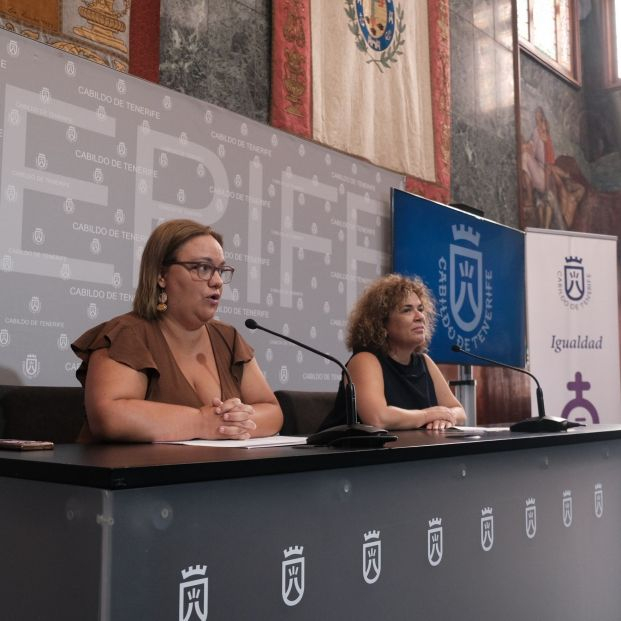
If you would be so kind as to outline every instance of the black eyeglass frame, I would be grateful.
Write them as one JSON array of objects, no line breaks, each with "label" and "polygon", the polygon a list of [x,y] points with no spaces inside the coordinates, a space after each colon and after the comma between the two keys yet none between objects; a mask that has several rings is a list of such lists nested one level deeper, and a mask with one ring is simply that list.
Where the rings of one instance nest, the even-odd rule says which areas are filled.
[{"label": "black eyeglass frame", "polygon": [[[195,273],[198,280],[202,280],[207,282],[211,280],[215,272],[218,272],[223,284],[229,284],[232,280],[235,271],[234,267],[227,265],[216,266],[211,263],[204,261],[169,261],[164,264],[165,266],[178,265],[182,266],[191,273]],[[199,269],[203,266],[210,269],[206,277],[201,277],[199,274]]]}]

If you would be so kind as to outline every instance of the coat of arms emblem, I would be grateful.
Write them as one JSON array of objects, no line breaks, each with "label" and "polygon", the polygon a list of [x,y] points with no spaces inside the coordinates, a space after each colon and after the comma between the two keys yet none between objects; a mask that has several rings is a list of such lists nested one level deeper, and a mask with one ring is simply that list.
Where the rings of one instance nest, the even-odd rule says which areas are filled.
[{"label": "coat of arms emblem", "polygon": [[369,531],[364,534],[363,555],[363,576],[366,583],[371,584],[375,583],[379,578],[381,571],[381,548],[380,531]]},{"label": "coat of arms emblem", "polygon": [[492,548],[494,541],[494,524],[493,511],[491,507],[487,507],[481,510],[481,545],[483,550],[487,552]]},{"label": "coat of arms emblem", "polygon": [[304,594],[305,582],[305,558],[302,556],[303,552],[303,546],[292,546],[283,551],[285,559],[282,562],[282,583],[281,592],[284,603],[289,606],[294,606],[300,602]]},{"label": "coat of arms emblem", "polygon": [[196,566],[191,566],[181,571],[182,576],[184,581],[179,584],[179,621],[194,621],[197,619],[201,621],[206,621],[208,614],[208,579],[206,575],[207,565],[198,565]]},{"label": "coat of arms emblem", "polygon": [[525,525],[527,537],[531,539],[535,537],[536,531],[536,506],[534,498],[530,498],[526,500],[525,511]]},{"label": "coat of arms emblem", "polygon": [[429,526],[427,535],[428,549],[428,561],[433,566],[437,566],[441,562],[443,553],[443,538],[442,519],[436,517],[428,521]]}]

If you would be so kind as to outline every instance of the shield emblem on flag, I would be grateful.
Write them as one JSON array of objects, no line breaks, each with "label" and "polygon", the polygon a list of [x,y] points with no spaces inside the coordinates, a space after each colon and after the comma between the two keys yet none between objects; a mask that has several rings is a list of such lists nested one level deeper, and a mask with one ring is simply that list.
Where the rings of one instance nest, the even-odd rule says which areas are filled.
[{"label": "shield emblem on flag", "polygon": [[208,577],[198,578],[180,583],[179,598],[179,621],[206,621],[208,616]]},{"label": "shield emblem on flag", "polygon": [[535,536],[536,532],[536,506],[533,499],[527,502],[525,512],[526,534],[531,539]]},{"label": "shield emblem on flag", "polygon": [[565,492],[563,498],[562,504],[563,522],[564,526],[567,527],[571,526],[572,520],[572,498],[570,493]]},{"label": "shield emblem on flag", "polygon": [[7,329],[0,329],[0,346],[4,347],[8,345],[10,342],[10,337],[9,333]]},{"label": "shield emblem on flag", "polygon": [[429,521],[430,527],[428,530],[428,561],[433,566],[437,566],[441,562],[443,553],[443,530],[441,524],[441,520],[437,518]]},{"label": "shield emblem on flag", "polygon": [[379,578],[381,571],[381,540],[372,541],[368,541],[363,544],[363,576],[366,583],[371,584],[375,583]]},{"label": "shield emblem on flag", "polygon": [[569,265],[564,265],[564,288],[566,296],[573,301],[578,301],[583,298],[585,291],[585,284],[584,269],[582,265],[571,264]]},{"label": "shield emblem on flag", "polygon": [[450,244],[450,301],[451,311],[456,324],[465,332],[469,332],[475,329],[481,319],[483,310],[483,272],[481,252],[452,244]]},{"label": "shield emblem on flag", "polygon": [[487,552],[492,548],[494,540],[494,526],[493,515],[489,514],[491,515],[486,515],[481,518],[481,545],[483,550]]},{"label": "shield emblem on flag", "polygon": [[597,518],[601,518],[603,514],[603,490],[601,484],[596,484],[594,494],[594,504],[595,514]]},{"label": "shield emblem on flag", "polygon": [[[303,556],[293,558],[289,558],[282,561],[282,577],[281,592],[284,603],[289,606],[293,606],[300,602],[304,594],[305,582],[305,560]],[[295,548],[289,550],[289,555],[296,553]]]}]

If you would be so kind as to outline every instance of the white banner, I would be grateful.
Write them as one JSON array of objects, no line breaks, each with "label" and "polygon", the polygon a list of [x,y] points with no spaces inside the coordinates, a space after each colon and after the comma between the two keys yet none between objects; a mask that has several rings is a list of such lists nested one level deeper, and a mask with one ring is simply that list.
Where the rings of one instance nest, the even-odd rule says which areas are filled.
[{"label": "white banner", "polygon": [[[538,229],[526,229],[526,266],[527,318],[530,370],[539,380],[545,395],[546,414],[584,423],[617,423],[621,421],[620,396],[616,237]],[[536,412],[536,403],[533,391],[533,412]]]},{"label": "white banner", "polygon": [[429,41],[428,2],[360,1],[311,0],[313,136],[315,140],[343,151],[357,155],[390,169],[432,181],[436,178],[434,151]]}]

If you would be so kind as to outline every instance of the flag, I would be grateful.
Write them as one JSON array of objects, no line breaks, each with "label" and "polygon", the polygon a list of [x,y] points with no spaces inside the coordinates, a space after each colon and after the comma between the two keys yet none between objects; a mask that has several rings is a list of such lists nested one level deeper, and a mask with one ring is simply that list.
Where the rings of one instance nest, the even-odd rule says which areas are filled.
[{"label": "flag", "polygon": [[438,200],[448,200],[450,143],[448,40],[448,8],[446,2],[393,0],[276,0],[273,5],[272,124],[279,127],[408,176],[408,189]]}]

